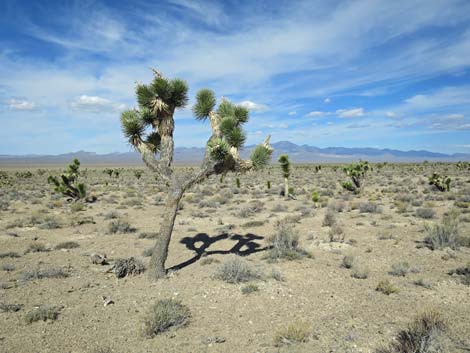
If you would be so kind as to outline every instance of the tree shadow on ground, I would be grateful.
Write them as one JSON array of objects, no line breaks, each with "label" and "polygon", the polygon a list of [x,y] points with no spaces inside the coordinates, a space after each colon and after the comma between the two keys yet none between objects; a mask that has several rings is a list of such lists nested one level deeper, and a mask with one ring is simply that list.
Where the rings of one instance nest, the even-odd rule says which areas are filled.
[{"label": "tree shadow on ground", "polygon": [[[170,268],[169,270],[179,270],[188,266],[194,263],[204,256],[219,254],[235,254],[241,256],[247,256],[254,253],[267,250],[269,247],[263,247],[256,241],[264,239],[264,237],[249,233],[244,235],[236,234],[226,234],[226,233],[211,237],[206,233],[199,233],[192,237],[185,237],[179,242],[185,245],[187,249],[194,251],[196,254],[191,258],[181,263]],[[228,250],[206,250],[214,243],[227,239],[237,242]]]}]

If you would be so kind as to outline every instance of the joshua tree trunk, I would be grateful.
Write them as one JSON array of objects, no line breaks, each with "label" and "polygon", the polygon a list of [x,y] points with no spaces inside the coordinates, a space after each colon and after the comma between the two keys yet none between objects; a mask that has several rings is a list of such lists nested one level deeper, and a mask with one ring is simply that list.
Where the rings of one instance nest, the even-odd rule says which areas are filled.
[{"label": "joshua tree trunk", "polygon": [[284,178],[284,193],[285,199],[288,199],[289,197],[289,193],[288,178]]},{"label": "joshua tree trunk", "polygon": [[161,221],[160,228],[156,242],[153,248],[148,271],[148,276],[153,280],[165,277],[166,273],[165,264],[167,258],[169,245],[174,226],[174,224],[180,201],[183,195],[183,191],[177,191],[168,195],[165,206],[163,216]]}]

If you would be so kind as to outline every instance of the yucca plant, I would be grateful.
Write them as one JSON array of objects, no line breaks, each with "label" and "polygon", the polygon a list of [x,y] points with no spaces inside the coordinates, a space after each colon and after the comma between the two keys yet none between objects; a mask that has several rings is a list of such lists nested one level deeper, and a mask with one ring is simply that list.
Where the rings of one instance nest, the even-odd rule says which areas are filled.
[{"label": "yucca plant", "polygon": [[269,162],[273,151],[269,143],[269,135],[264,143],[255,147],[249,160],[241,160],[239,152],[247,138],[242,128],[249,118],[249,111],[242,106],[234,104],[223,98],[218,107],[214,92],[208,89],[202,89],[197,93],[193,113],[196,119],[203,122],[209,120],[212,130],[212,135],[207,142],[205,156],[199,169],[194,172],[189,170],[181,177],[175,177],[173,168],[174,144],[174,114],[177,109],[185,107],[188,101],[188,88],[186,82],[180,79],[168,79],[159,72],[153,69],[154,76],[153,81],[148,84],[137,84],[136,89],[138,108],[125,111],[121,114],[122,131],[127,140],[140,154],[145,164],[166,187],[167,191],[165,210],[162,216],[157,239],[152,251],[148,274],[153,280],[166,276],[165,264],[176,215],[180,201],[186,191],[195,184],[203,181],[212,175],[224,175],[229,172],[240,173],[265,167]]},{"label": "yucca plant", "polygon": [[95,201],[97,199],[94,197],[87,198],[87,189],[84,183],[79,183],[78,180],[80,173],[79,169],[80,163],[78,159],[74,159],[72,163],[68,167],[65,173],[61,174],[60,177],[50,175],[48,178],[48,183],[53,184],[55,191],[67,197],[71,200],[75,201],[82,200],[89,202]]}]

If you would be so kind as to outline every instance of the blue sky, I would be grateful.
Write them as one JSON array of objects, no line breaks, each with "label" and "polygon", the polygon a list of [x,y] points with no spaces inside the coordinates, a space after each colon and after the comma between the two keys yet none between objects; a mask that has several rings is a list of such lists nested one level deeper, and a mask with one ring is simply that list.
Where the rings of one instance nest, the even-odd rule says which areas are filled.
[{"label": "blue sky", "polygon": [[[191,103],[198,89],[205,87],[213,89],[217,95],[245,105],[251,109],[251,120],[246,126],[249,144],[257,143],[270,133],[273,141],[289,140],[295,143],[318,146],[371,147],[470,153],[470,1],[466,0],[274,1],[198,1],[182,0],[160,1],[54,1],[0,0],[0,154],[53,154],[82,150],[104,153],[130,150],[120,131],[119,120],[120,110],[135,107],[134,83],[152,80],[151,67],[156,68],[169,77],[181,77],[189,82]],[[210,133],[208,124],[194,120],[189,107],[176,113],[176,146],[203,146]]]}]

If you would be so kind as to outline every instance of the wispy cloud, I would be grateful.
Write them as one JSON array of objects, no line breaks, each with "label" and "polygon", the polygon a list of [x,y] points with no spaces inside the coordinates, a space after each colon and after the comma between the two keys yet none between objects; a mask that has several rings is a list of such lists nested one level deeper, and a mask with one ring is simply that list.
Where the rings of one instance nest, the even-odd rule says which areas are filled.
[{"label": "wispy cloud", "polygon": [[364,109],[362,108],[354,108],[350,109],[342,109],[336,110],[336,114],[341,118],[347,118],[360,117],[364,116]]}]

